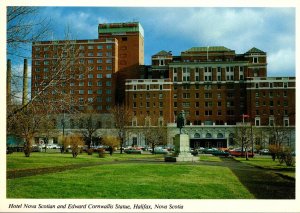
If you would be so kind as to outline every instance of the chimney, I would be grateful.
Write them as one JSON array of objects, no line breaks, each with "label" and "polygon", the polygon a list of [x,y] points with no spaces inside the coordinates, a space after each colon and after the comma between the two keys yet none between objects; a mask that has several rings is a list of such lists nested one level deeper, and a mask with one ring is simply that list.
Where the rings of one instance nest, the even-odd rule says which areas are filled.
[{"label": "chimney", "polygon": [[25,105],[28,101],[28,80],[27,82],[28,76],[27,63],[27,59],[24,59],[24,64],[23,79],[23,90],[22,101],[22,105]]},{"label": "chimney", "polygon": [[7,61],[7,106],[11,105],[11,61],[9,58]]}]

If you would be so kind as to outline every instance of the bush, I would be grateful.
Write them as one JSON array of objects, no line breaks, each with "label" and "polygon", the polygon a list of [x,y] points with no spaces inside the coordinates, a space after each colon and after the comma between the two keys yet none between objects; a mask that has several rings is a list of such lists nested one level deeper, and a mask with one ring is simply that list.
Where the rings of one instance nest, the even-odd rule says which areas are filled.
[{"label": "bush", "polygon": [[77,135],[71,135],[66,138],[66,141],[69,145],[70,143],[72,154],[73,157],[76,158],[80,151],[80,146],[83,146],[84,145],[84,141],[83,141],[82,137],[81,137]]},{"label": "bush", "polygon": [[94,151],[92,148],[88,148],[90,149],[87,149],[87,153],[88,155],[92,155]]},{"label": "bush", "polygon": [[104,152],[105,154],[105,149],[101,148],[98,149],[99,158],[104,158],[105,157]]}]

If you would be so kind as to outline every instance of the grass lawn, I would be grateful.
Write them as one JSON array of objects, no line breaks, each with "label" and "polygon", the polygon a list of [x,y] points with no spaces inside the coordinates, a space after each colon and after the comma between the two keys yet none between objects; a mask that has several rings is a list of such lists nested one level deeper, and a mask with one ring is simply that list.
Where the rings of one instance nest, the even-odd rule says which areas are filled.
[{"label": "grass lawn", "polygon": [[243,163],[246,163],[254,166],[258,166],[263,168],[275,170],[278,173],[292,177],[296,178],[295,177],[295,167],[287,166],[284,164],[286,163],[280,164],[277,159],[274,162],[271,157],[263,157],[257,156],[259,157],[250,158],[247,160],[244,158],[234,158],[237,160]]},{"label": "grass lawn", "polygon": [[[225,167],[194,164],[176,164],[172,163],[168,164],[146,163],[124,163],[117,164],[110,164],[87,167],[61,172],[26,177],[7,180],[7,198],[100,198],[123,199],[123,198],[136,199],[240,199],[255,198],[239,181],[237,177],[233,174],[231,170]],[[80,163],[96,162],[100,160],[105,161],[119,161],[137,158],[141,158],[150,159],[163,157],[159,155],[120,155],[118,154],[101,159],[94,155],[90,156],[83,154],[74,159],[69,155],[37,153],[33,153],[28,159],[17,153],[6,156],[9,170],[24,168],[36,168],[58,166]]]},{"label": "grass lawn", "polygon": [[99,158],[97,153],[93,153],[93,155],[88,155],[85,153],[80,154],[75,158],[73,158],[71,153],[63,153],[65,154],[57,153],[47,153],[33,152],[29,158],[25,158],[24,153],[19,152],[15,152],[15,153],[7,155],[7,170],[20,170],[25,169],[40,168],[60,166],[87,163],[93,164],[94,163],[110,161],[118,161],[134,159],[163,159],[163,155],[146,155],[124,154],[114,154],[111,156],[108,154],[105,155],[105,158]]},{"label": "grass lawn", "polygon": [[220,157],[208,155],[200,155],[200,161],[204,161],[215,162],[221,162],[221,161]]}]

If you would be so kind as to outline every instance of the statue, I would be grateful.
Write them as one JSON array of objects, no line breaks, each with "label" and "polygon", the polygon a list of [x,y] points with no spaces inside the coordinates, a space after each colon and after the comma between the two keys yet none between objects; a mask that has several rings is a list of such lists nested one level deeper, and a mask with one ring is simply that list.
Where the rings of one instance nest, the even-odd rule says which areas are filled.
[{"label": "statue", "polygon": [[181,130],[184,126],[185,124],[184,111],[183,110],[178,114],[177,119],[177,128],[181,129],[180,130],[180,135],[181,133],[182,135]]}]

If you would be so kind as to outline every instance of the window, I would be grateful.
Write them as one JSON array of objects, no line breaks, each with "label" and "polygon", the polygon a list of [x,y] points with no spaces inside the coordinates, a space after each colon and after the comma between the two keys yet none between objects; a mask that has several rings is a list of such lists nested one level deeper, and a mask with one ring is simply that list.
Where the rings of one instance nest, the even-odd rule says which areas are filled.
[{"label": "window", "polygon": [[79,94],[84,94],[84,90],[79,90]]},{"label": "window", "polygon": [[255,118],[255,126],[260,126],[260,118]]},{"label": "window", "polygon": [[106,70],[112,70],[112,66],[106,66]]},{"label": "window", "polygon": [[269,126],[274,126],[274,118],[269,118]]},{"label": "window", "polygon": [[102,102],[102,97],[97,97],[97,102]]},{"label": "window", "polygon": [[106,78],[111,78],[111,74],[106,74]]},{"label": "window", "polygon": [[88,94],[93,94],[93,90],[88,90]]},{"label": "window", "polygon": [[89,44],[88,49],[93,49],[93,47],[94,46],[90,45]]},{"label": "window", "polygon": [[[97,52],[97,56],[103,56],[103,53],[101,52]],[[101,62],[98,63],[102,63],[102,61],[101,59],[98,60],[101,60]]]},{"label": "window", "polygon": [[111,86],[112,85],[111,81],[107,81],[106,84],[106,86]]},{"label": "window", "polygon": [[212,110],[205,110],[205,116],[208,116],[212,115]]},{"label": "window", "polygon": [[92,86],[93,84],[93,83],[89,81],[88,84],[88,86]]},{"label": "window", "polygon": [[205,98],[207,99],[208,98],[212,98],[212,93],[205,93]]},{"label": "window", "polygon": [[89,64],[94,63],[93,59],[89,59],[88,62]]},{"label": "window", "polygon": [[258,63],[258,57],[253,57],[253,63]]},{"label": "window", "polygon": [[88,78],[93,78],[93,74],[88,74]]},{"label": "window", "polygon": [[100,89],[98,89],[97,92],[97,94],[102,94],[102,90]]},{"label": "window", "polygon": [[84,86],[84,82],[79,82],[79,86]]},{"label": "window", "polygon": [[108,89],[107,91],[106,89],[106,94],[111,94],[112,93],[110,89]]},{"label": "window", "polygon": [[97,66],[97,70],[102,70],[102,66]]},{"label": "window", "polygon": [[105,47],[108,49],[112,49],[112,45],[110,44]]},{"label": "window", "polygon": [[97,49],[103,49],[103,45],[97,45]]},{"label": "window", "polygon": [[112,63],[112,59],[106,59],[106,63]]},{"label": "window", "polygon": [[97,74],[97,78],[102,78],[102,74]]}]

